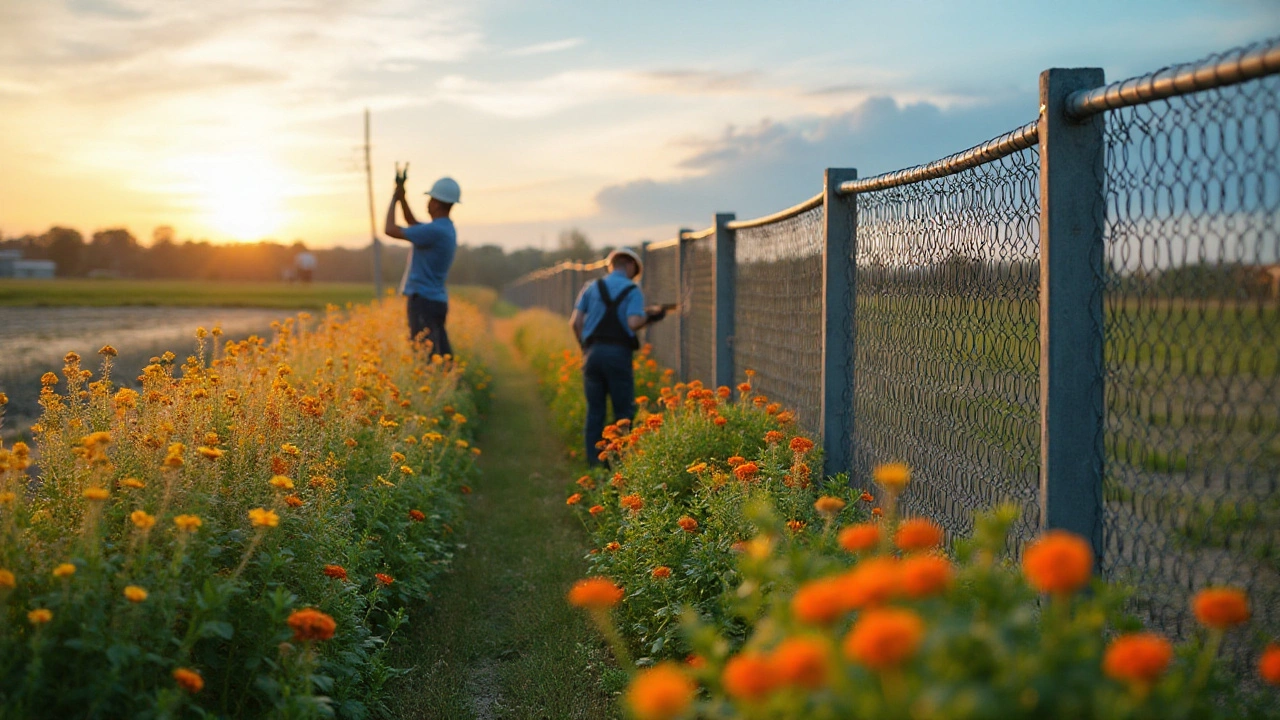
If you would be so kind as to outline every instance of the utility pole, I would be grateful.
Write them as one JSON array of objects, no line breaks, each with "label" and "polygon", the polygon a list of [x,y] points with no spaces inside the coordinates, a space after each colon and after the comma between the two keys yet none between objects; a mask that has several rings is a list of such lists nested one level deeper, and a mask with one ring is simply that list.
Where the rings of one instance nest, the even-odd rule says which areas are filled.
[{"label": "utility pole", "polygon": [[364,151],[366,174],[370,225],[373,253],[373,269],[376,298],[380,300],[383,296],[382,281],[381,244],[376,230],[371,161],[370,138],[370,113],[367,107],[364,114]]}]

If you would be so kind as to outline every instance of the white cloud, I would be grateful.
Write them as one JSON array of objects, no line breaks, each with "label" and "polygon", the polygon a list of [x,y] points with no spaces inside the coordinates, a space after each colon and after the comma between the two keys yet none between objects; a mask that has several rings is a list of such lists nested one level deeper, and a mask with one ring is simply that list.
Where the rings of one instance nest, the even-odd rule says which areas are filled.
[{"label": "white cloud", "polygon": [[505,54],[512,56],[528,56],[546,54],[565,51],[582,45],[586,41],[580,37],[573,37],[560,40],[534,44],[508,50]]}]

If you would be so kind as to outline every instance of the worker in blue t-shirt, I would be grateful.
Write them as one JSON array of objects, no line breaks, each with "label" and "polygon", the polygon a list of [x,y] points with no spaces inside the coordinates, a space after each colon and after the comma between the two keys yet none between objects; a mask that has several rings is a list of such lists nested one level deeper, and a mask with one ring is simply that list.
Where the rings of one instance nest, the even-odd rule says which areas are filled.
[{"label": "worker in blue t-shirt", "polygon": [[[405,197],[404,177],[397,173],[397,188],[387,212],[384,231],[387,236],[408,241],[413,245],[402,281],[400,291],[406,298],[411,339],[429,341],[431,355],[451,355],[452,351],[445,326],[448,309],[447,277],[457,249],[456,230],[449,216],[453,205],[460,202],[460,186],[452,178],[444,177],[436,181],[428,193],[427,212],[431,219],[430,223],[418,223]],[[398,203],[409,227],[401,227],[396,224],[396,207]]]},{"label": "worker in blue t-shirt", "polygon": [[645,308],[642,290],[633,282],[643,270],[639,256],[627,247],[611,252],[607,259],[610,272],[607,276],[586,284],[578,296],[570,321],[575,335],[584,352],[583,374],[587,408],[584,436],[588,465],[600,465],[597,443],[601,440],[606,416],[606,398],[611,398],[615,421],[623,418],[632,419],[635,411],[634,379],[632,353],[640,347],[636,331],[665,317],[666,310],[661,307]]}]

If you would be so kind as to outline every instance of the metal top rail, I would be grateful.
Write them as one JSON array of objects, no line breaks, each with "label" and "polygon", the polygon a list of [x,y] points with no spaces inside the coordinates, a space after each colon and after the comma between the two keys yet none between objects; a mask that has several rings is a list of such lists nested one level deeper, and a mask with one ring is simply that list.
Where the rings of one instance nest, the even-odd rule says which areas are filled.
[{"label": "metal top rail", "polygon": [[608,261],[603,259],[589,263],[583,263],[564,261],[555,265],[533,271],[513,281],[511,285],[517,285],[538,280],[558,273],[567,270],[589,271],[606,267]]},{"label": "metal top rail", "polygon": [[680,237],[658,242],[651,242],[643,246],[649,251],[660,250],[678,246],[680,242]]},{"label": "metal top rail", "polygon": [[682,232],[678,238],[682,240],[697,240],[712,236],[714,234],[715,228],[711,227],[700,231],[696,231]]},{"label": "metal top rail", "polygon": [[1066,115],[1073,120],[1080,120],[1103,111],[1146,103],[1161,99],[1240,83],[1280,72],[1280,36],[1216,55],[1202,61],[1175,65],[1140,76],[1090,90],[1074,93],[1066,100]]},{"label": "metal top rail", "polygon": [[728,222],[726,228],[733,230],[737,230],[757,227],[788,219],[794,217],[823,204],[824,193],[820,193],[801,203],[784,210],[765,216],[753,219]]},{"label": "metal top rail", "polygon": [[969,149],[926,164],[862,179],[844,182],[837,188],[840,195],[875,191],[952,175],[999,159],[1038,144],[1038,121],[1034,121]]}]

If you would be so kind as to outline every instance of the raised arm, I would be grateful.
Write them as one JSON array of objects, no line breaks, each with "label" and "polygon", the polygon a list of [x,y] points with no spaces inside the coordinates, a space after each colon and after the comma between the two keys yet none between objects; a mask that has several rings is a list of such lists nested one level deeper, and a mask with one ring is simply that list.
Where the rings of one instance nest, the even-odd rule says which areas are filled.
[{"label": "raised arm", "polygon": [[396,222],[396,209],[397,203],[403,200],[404,194],[403,188],[398,188],[392,199],[387,211],[384,228],[384,234],[390,237],[400,239],[406,239],[403,233],[403,229],[398,226]]},{"label": "raised arm", "polygon": [[399,200],[401,211],[408,226],[418,225],[418,223],[405,196],[401,193]]}]

